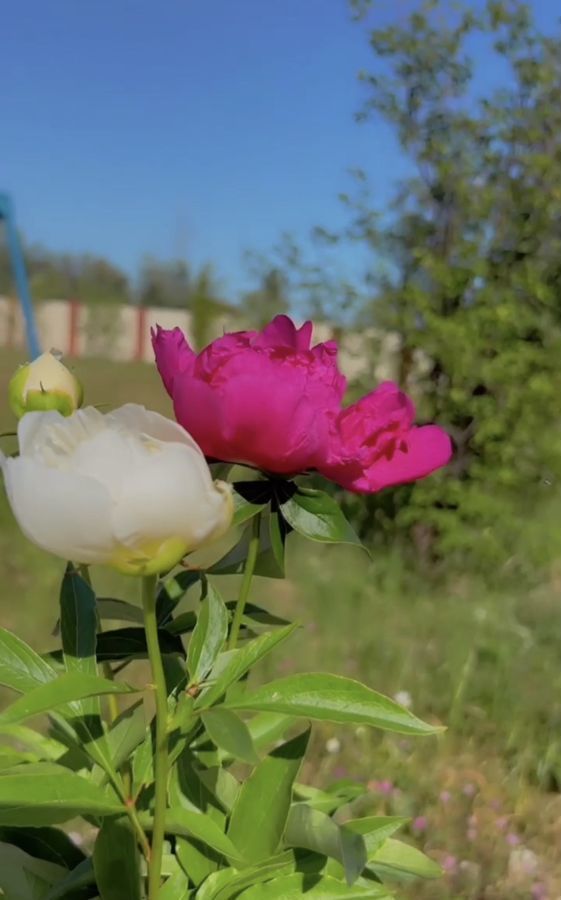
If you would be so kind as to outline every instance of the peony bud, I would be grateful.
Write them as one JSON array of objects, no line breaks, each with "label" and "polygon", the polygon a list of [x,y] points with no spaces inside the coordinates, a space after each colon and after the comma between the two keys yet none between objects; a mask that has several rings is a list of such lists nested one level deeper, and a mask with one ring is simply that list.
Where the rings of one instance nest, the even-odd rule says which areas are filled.
[{"label": "peony bud", "polygon": [[63,364],[55,350],[41,355],[32,362],[20,367],[13,376],[8,387],[9,402],[12,410],[19,420],[27,412],[56,410],[66,417],[81,406],[83,398],[81,383]]}]

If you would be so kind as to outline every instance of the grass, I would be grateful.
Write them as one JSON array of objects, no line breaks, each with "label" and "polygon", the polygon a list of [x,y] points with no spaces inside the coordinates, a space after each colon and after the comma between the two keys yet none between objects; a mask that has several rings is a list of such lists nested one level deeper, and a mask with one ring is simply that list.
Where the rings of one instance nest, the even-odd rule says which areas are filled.
[{"label": "grass", "polygon": [[[314,547],[289,538],[287,582],[255,581],[253,599],[303,623],[277,673],[301,669],[332,671],[356,677],[388,695],[400,694],[421,717],[447,724],[449,730],[439,738],[406,740],[360,729],[316,728],[312,759],[303,775],[312,782],[324,783],[348,776],[365,782],[369,788],[367,811],[408,815],[412,822],[404,835],[442,863],[447,873],[440,882],[412,886],[408,896],[417,900],[560,898],[561,868],[557,852],[561,835],[561,679],[560,580],[556,571],[530,591],[506,579],[492,586],[474,575],[455,576],[448,584],[430,584],[403,570],[402,559],[389,557],[371,562],[353,547]],[[0,622],[40,649],[50,646],[63,563],[32,547],[18,531],[4,498],[0,493]],[[75,364],[90,402],[111,407],[131,400],[170,413],[169,403],[153,367],[90,361]],[[131,598],[135,582],[99,570],[94,577],[101,591]],[[0,393],[4,391],[18,358],[5,350],[0,361]],[[14,429],[8,413],[1,413],[0,432]],[[232,579],[222,578],[219,585],[228,599],[233,589]],[[527,523],[532,540],[539,539],[540,523]]]}]

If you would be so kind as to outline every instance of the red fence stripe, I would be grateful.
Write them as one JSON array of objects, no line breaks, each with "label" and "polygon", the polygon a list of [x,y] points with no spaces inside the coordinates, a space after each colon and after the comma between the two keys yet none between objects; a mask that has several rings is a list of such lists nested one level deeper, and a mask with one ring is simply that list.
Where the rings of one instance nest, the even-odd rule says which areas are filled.
[{"label": "red fence stripe", "polygon": [[141,306],[137,310],[137,329],[136,338],[135,361],[142,361],[144,357],[145,336],[146,330],[146,322],[147,318],[146,313],[147,312],[146,308]]},{"label": "red fence stripe", "polygon": [[68,356],[73,357],[78,356],[79,346],[78,347],[79,331],[80,303],[73,298],[69,303],[69,324],[68,347]]}]

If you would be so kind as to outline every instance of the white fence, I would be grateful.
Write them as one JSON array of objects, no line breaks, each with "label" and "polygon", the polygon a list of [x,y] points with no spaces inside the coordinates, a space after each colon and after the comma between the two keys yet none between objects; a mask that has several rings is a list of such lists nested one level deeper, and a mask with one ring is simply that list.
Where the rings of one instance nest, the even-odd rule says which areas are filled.
[{"label": "white fence", "polygon": [[[76,301],[62,300],[49,300],[36,304],[36,316],[41,346],[45,349],[57,349],[68,357],[94,356],[122,361],[154,361],[150,338],[150,328],[158,324],[165,328],[180,327],[188,337],[192,332],[192,321],[189,312],[172,309],[109,305],[87,306]],[[354,378],[366,375],[377,381],[397,377],[398,371],[400,343],[399,336],[368,330],[361,333],[346,333],[340,341],[340,365],[347,377]],[[23,319],[19,303],[14,298],[0,297],[0,347],[25,348],[25,332]],[[231,315],[214,318],[211,328],[211,337],[251,326],[240,318]],[[314,342],[328,340],[334,336],[335,329],[326,323],[319,323],[314,330]]]}]

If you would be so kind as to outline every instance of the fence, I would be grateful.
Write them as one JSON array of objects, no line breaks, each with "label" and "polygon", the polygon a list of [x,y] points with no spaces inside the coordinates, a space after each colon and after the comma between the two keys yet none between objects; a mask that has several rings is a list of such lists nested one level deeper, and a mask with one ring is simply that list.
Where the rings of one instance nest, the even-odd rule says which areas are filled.
[{"label": "fence", "polygon": [[[138,307],[130,305],[86,305],[74,300],[49,300],[36,304],[36,315],[41,346],[45,349],[57,349],[66,357],[79,357],[93,356],[122,361],[153,362],[153,355],[150,338],[150,328],[158,324],[165,328],[180,327],[188,337],[193,334],[192,317],[188,312],[173,309]],[[357,333],[349,332],[340,337],[340,366],[348,378],[369,377],[377,381],[398,377],[400,343],[398,335],[381,333],[372,329]],[[0,347],[25,349],[25,332],[23,318],[19,304],[14,298],[0,297]],[[233,314],[216,317],[212,322],[211,337],[248,327],[248,323]],[[327,323],[319,323],[314,330],[314,342],[329,340],[337,331]]]}]

